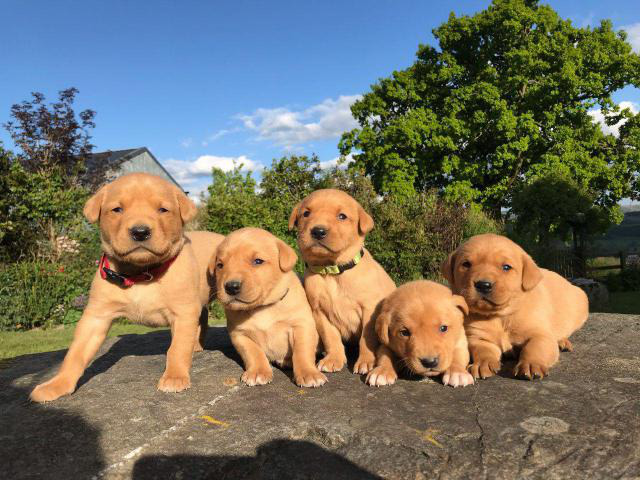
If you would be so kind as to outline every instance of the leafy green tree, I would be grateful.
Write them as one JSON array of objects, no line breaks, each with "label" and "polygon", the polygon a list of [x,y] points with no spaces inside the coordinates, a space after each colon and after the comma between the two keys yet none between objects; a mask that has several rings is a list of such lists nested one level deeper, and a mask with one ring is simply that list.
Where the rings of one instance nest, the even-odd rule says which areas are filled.
[{"label": "leafy green tree", "polygon": [[251,172],[242,172],[243,164],[238,164],[232,171],[226,172],[217,168],[212,169],[213,180],[208,189],[209,194],[205,207],[208,219],[206,223],[207,229],[226,235],[232,231],[247,226],[259,226],[262,218],[262,209],[256,191],[256,182],[253,178]]},{"label": "leafy green tree", "polygon": [[[471,217],[469,209],[444,201],[431,192],[406,197],[391,195],[382,197],[377,194],[369,178],[356,169],[344,170],[336,168],[322,171],[317,157],[291,156],[272,161],[272,165],[262,171],[262,179],[258,187],[250,173],[242,173],[240,164],[232,172],[213,171],[213,183],[209,188],[209,196],[206,201],[204,222],[210,230],[225,234],[245,226],[264,228],[297,249],[295,232],[288,232],[288,218],[295,205],[310,192],[319,188],[337,188],[345,191],[354,197],[375,218],[376,226],[367,237],[367,247],[397,283],[422,277],[437,278],[439,265],[445,256],[459,244],[468,230],[478,233],[498,231],[500,227],[478,211]],[[302,273],[303,267],[300,261],[296,269]]]},{"label": "leafy green tree", "polygon": [[[604,21],[596,28],[576,28],[547,5],[540,5],[537,0],[494,0],[488,8],[471,17],[451,14],[448,21],[433,31],[440,48],[421,44],[414,65],[378,81],[351,109],[361,127],[344,134],[339,145],[342,155],[353,153],[354,163],[370,175],[377,191],[407,196],[435,189],[447,198],[466,203],[478,203],[498,217],[502,208],[510,206],[512,193],[531,178],[551,172],[562,171],[596,194],[595,201],[603,207],[612,208],[621,198],[639,196],[637,172],[640,166],[639,134],[640,114],[634,116],[627,110],[621,112],[611,97],[612,93],[630,84],[640,87],[640,56],[633,53],[624,32],[614,32],[610,21]],[[604,134],[588,112],[599,105],[610,124],[627,119],[618,137]]]},{"label": "leafy green tree", "polygon": [[[32,92],[32,100],[13,105],[10,112],[11,120],[3,125],[20,151],[17,158],[27,171],[45,173],[55,170],[64,172],[67,185],[80,180],[83,184],[95,187],[103,182],[106,172],[112,165],[101,164],[91,165],[90,172],[87,172],[87,160],[93,149],[89,130],[95,127],[94,119],[97,112],[89,109],[76,113],[73,106],[78,90],[72,87],[59,92],[58,101],[47,105],[45,96],[38,92]],[[82,176],[86,171],[87,175]]]},{"label": "leafy green tree", "polygon": [[51,249],[60,234],[66,234],[82,221],[82,207],[89,193],[85,188],[67,184],[68,179],[63,171],[56,169],[50,171],[29,172],[17,161],[5,151],[0,149],[0,257],[7,259],[16,259],[28,254],[35,256],[42,256],[41,244],[46,249]]},{"label": "leafy green tree", "polygon": [[623,215],[619,207],[605,208],[594,202],[595,194],[585,189],[573,178],[560,174],[547,174],[532,181],[514,195],[511,210],[515,217],[514,228],[518,234],[533,239],[541,248],[548,248],[554,239],[562,241],[573,241],[574,253],[578,258],[584,258],[584,250],[587,239],[593,235],[605,233],[611,225],[619,223],[622,219]]}]

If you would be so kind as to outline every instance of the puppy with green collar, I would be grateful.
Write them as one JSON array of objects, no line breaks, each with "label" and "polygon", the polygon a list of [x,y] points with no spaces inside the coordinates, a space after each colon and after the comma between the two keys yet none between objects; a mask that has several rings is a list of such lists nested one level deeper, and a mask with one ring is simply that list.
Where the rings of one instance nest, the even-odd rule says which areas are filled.
[{"label": "puppy with green collar", "polygon": [[358,342],[359,354],[352,372],[365,375],[375,367],[375,353],[379,343],[371,317],[379,302],[395,289],[395,283],[364,247],[365,235],[374,228],[374,221],[358,202],[345,192],[332,189],[324,189],[313,192],[294,207],[289,220],[289,229],[297,229],[298,245],[305,264],[304,285],[320,337],[323,343],[325,355],[318,364],[320,371],[333,372],[341,370],[347,361],[343,342]]}]

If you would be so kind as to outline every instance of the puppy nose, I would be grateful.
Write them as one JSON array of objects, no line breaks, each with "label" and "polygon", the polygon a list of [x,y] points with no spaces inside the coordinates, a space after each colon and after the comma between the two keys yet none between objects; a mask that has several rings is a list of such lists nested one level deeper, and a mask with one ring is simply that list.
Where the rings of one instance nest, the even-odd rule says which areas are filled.
[{"label": "puppy nose", "polygon": [[320,240],[326,237],[328,230],[325,226],[314,226],[311,230],[311,234],[314,239]]},{"label": "puppy nose", "polygon": [[230,295],[235,295],[239,293],[243,284],[239,281],[235,280],[231,280],[231,281],[226,282],[224,286],[226,293]]},{"label": "puppy nose", "polygon": [[134,241],[144,241],[151,237],[151,230],[148,226],[144,225],[134,225],[130,230],[130,234]]},{"label": "puppy nose", "polygon": [[426,368],[436,368],[439,362],[439,358],[437,357],[427,357],[420,359],[421,364]]},{"label": "puppy nose", "polygon": [[477,291],[484,294],[490,293],[493,285],[492,282],[484,280],[479,280],[474,283],[474,285]]}]

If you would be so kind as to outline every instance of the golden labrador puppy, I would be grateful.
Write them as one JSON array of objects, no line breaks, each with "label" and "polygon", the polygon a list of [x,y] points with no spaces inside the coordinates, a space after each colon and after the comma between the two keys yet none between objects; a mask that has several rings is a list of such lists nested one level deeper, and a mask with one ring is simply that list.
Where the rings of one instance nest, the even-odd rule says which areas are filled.
[{"label": "golden labrador puppy", "polygon": [[190,387],[190,369],[193,350],[201,350],[207,324],[207,306],[212,292],[207,281],[207,264],[224,236],[207,232],[183,233],[183,224],[194,217],[197,208],[180,189],[162,178],[148,174],[136,173],[123,176],[101,188],[84,206],[84,215],[92,224],[98,221],[104,254],[92,283],[89,300],[74,333],[74,338],[58,373],[50,380],[37,386],[31,394],[31,400],[39,402],[50,401],[73,392],[79,379],[106,337],[113,319],[122,317],[151,326],[171,326],[172,342],[167,354],[166,369],[158,384],[158,389],[168,392],[177,392]]},{"label": "golden labrador puppy", "polygon": [[224,306],[231,341],[244,362],[245,371],[240,379],[249,386],[269,384],[273,376],[270,361],[282,366],[293,366],[294,380],[301,387],[319,387],[328,380],[315,366],[315,358],[319,340],[311,311],[302,284],[293,269],[297,260],[296,252],[281,240],[265,230],[254,228],[243,228],[231,233],[220,245],[209,267],[211,275],[215,277],[219,300]]},{"label": "golden labrador puppy", "polygon": [[426,376],[442,376],[443,383],[454,387],[472,385],[475,379],[466,371],[469,361],[468,345],[464,330],[464,315],[469,313],[464,297],[454,295],[448,287],[429,281],[414,281],[401,286],[392,293],[381,303],[376,319],[376,330],[381,343],[377,351],[376,366],[368,375],[366,381],[371,386],[392,385],[398,378],[394,364],[399,364],[415,374]]},{"label": "golden labrador puppy", "polygon": [[374,222],[358,202],[345,192],[332,189],[323,189],[314,192],[305,198],[293,209],[289,221],[289,229],[297,228],[299,249],[306,264],[304,286],[326,354],[318,364],[321,371],[329,372],[340,371],[346,363],[345,349],[342,341],[359,341],[359,355],[354,367],[354,373],[365,374],[373,369],[378,341],[371,318],[378,303],[395,288],[394,282],[363,246],[366,234],[374,228]]},{"label": "golden labrador puppy", "polygon": [[588,300],[585,293],[554,272],[540,268],[522,248],[506,237],[490,234],[474,236],[452,253],[442,266],[442,272],[449,282],[454,292],[463,295],[471,311],[464,322],[473,361],[470,370],[474,377],[488,378],[499,371],[502,353],[511,352],[514,347],[522,348],[514,374],[528,378],[544,377],[559,358],[559,347],[564,350],[572,350],[568,337],[583,325],[588,315]]}]

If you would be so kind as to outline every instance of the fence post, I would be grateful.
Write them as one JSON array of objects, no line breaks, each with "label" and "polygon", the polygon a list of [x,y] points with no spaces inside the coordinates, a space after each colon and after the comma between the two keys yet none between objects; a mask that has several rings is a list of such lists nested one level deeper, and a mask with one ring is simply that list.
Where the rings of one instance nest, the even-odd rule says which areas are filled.
[{"label": "fence post", "polygon": [[625,253],[621,251],[619,252],[620,264],[620,271],[623,272],[624,270],[625,265],[625,261],[626,255],[624,254]]}]

